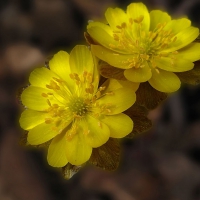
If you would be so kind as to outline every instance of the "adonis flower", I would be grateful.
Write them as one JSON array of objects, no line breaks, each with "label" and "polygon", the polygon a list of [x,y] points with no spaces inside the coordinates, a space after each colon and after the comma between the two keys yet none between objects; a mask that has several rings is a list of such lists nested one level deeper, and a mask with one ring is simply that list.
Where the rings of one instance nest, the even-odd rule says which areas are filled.
[{"label": "adonis flower", "polygon": [[90,158],[93,148],[99,147],[107,142],[109,137],[120,138],[129,134],[133,128],[133,121],[126,115],[121,113],[133,105],[136,99],[133,86],[122,88],[123,83],[121,84],[115,80],[109,80],[99,87],[99,74],[96,60],[92,55],[90,50],[86,46],[78,45],[71,51],[70,55],[66,52],[62,51],[58,52],[49,62],[49,69],[44,67],[38,68],[33,71],[29,78],[30,86],[25,89],[21,95],[21,99],[26,108],[22,114],[20,120],[20,124],[22,128],[29,131],[27,141],[32,145],[39,145],[49,141],[51,142],[48,149],[47,159],[50,165],[57,167],[65,166],[68,162],[74,165],[80,165],[84,163]]},{"label": "adonis flower", "polygon": [[180,85],[180,81],[178,77],[175,73],[188,71],[194,68],[193,62],[200,59],[200,44],[193,42],[199,35],[199,29],[191,26],[191,20],[184,18],[174,20],[165,12],[158,10],[149,11],[143,3],[131,3],[127,8],[126,12],[119,8],[108,8],[104,15],[108,23],[94,22],[89,23],[87,30],[94,42],[91,48],[94,54],[99,58],[114,67],[124,69],[124,76],[130,81],[139,83],[148,81],[151,86],[157,90],[163,92],[173,92],[179,89]]}]

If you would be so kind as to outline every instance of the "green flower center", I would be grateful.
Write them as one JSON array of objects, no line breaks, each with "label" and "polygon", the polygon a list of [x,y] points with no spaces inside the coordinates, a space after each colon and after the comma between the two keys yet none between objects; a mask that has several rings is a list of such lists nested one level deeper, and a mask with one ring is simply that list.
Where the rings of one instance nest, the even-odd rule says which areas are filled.
[{"label": "green flower center", "polygon": [[78,116],[83,116],[87,113],[88,109],[88,105],[85,103],[84,99],[80,97],[75,97],[77,98],[73,98],[72,101],[71,99],[68,105],[69,110],[73,113]]}]

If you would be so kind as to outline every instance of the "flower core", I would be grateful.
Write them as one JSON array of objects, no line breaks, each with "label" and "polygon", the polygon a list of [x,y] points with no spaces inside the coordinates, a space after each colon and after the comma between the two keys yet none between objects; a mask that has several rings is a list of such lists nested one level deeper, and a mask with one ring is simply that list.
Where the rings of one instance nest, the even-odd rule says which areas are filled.
[{"label": "flower core", "polygon": [[[116,47],[112,44],[109,45],[113,48],[121,49],[125,49],[132,53],[133,53],[133,58],[127,60],[127,64],[129,64],[128,68],[143,68],[144,66],[144,62],[146,61],[151,63],[150,67],[156,67],[154,60],[156,57],[167,56],[177,53],[177,51],[172,52],[168,53],[162,52],[163,51],[172,44],[176,41],[177,37],[173,34],[172,30],[165,30],[166,23],[159,23],[154,30],[150,31],[147,31],[143,30],[143,25],[142,25],[144,17],[142,14],[139,18],[135,19],[129,18],[129,20],[128,24],[124,22],[120,25],[122,26],[117,26],[117,30],[113,31],[113,34],[114,40],[118,41],[118,45]],[[171,56],[171,59],[174,59],[173,56]],[[134,34],[132,30],[136,30],[134,32]]]},{"label": "flower core", "polygon": [[88,109],[88,107],[86,103],[85,103],[83,98],[79,97],[78,97],[71,99],[68,105],[70,111],[76,115],[79,116],[83,116],[87,113]]}]

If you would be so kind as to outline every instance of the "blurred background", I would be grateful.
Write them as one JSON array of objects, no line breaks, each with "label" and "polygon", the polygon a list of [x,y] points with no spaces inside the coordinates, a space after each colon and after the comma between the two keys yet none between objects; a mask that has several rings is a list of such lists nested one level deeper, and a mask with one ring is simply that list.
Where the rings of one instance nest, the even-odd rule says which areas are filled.
[{"label": "blurred background", "polygon": [[[120,0],[9,0],[5,1],[1,0],[0,5],[0,200],[63,200],[67,199],[74,200],[84,199],[91,200],[200,200],[200,86],[189,86],[183,85],[179,91],[172,95],[157,108],[148,114],[153,123],[153,128],[147,132],[140,135],[133,140],[126,139],[122,143],[122,154],[121,163],[118,170],[114,172],[107,172],[91,166],[83,168],[80,172],[76,174],[68,181],[63,179],[60,172],[48,166],[43,152],[36,149],[25,149],[18,145],[20,135],[24,131],[19,128],[18,121],[22,107],[18,98],[21,88],[27,85],[29,73],[37,66],[45,63],[46,59],[61,49],[69,52],[76,44],[85,44],[83,33],[86,29],[88,20],[102,18],[108,6],[125,8],[130,3],[135,1]],[[174,17],[187,16],[191,19],[194,26],[200,27],[200,0],[143,0],[149,9],[161,9],[166,11]]]}]

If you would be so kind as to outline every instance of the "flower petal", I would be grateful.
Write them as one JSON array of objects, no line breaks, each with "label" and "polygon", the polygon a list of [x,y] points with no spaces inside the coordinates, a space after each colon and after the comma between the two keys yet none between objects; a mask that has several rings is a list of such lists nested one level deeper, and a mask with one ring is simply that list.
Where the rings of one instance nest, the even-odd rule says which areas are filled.
[{"label": "flower petal", "polygon": [[128,20],[126,13],[121,9],[119,8],[108,8],[105,13],[105,16],[107,21],[113,30],[116,30],[117,28],[117,26],[121,26],[122,23],[126,23]]},{"label": "flower petal", "polygon": [[133,129],[133,123],[132,119],[128,116],[122,113],[119,114],[110,116],[105,116],[101,121],[107,125],[109,127],[110,131],[110,137],[117,138],[122,138],[129,134]]},{"label": "flower petal", "polygon": [[124,111],[133,105],[136,99],[136,97],[135,93],[132,89],[128,88],[122,88],[115,90],[110,94],[106,94],[108,95],[103,96],[99,99],[97,101],[98,104],[103,107],[108,105],[108,107],[109,113],[106,108],[105,111],[103,114],[110,115],[118,114]]},{"label": "flower petal", "polygon": [[182,48],[186,46],[192,42],[198,37],[199,33],[199,29],[191,26],[192,27],[189,27],[183,30],[174,36],[178,39],[176,41],[172,43],[169,47],[168,47],[162,52],[172,52]]},{"label": "flower petal", "polygon": [[89,22],[88,26],[87,24],[87,29],[89,29],[93,27],[98,27],[102,29],[107,32],[110,36],[113,36],[113,31],[110,26],[101,22]]},{"label": "flower petal", "polygon": [[81,74],[85,71],[89,72],[93,74],[93,72],[94,64],[92,55],[87,46],[81,45],[76,45],[72,50],[70,54],[70,58],[69,59],[71,71],[73,73]]},{"label": "flower petal", "polygon": [[53,124],[49,124],[43,123],[39,125],[30,130],[28,134],[28,139],[27,137],[28,142],[32,145],[38,145],[46,142],[53,138],[58,134],[59,134],[57,130],[55,129],[54,131],[53,126],[54,128]]},{"label": "flower petal", "polygon": [[59,52],[55,54],[51,60],[49,62],[49,66],[52,72],[53,72],[59,76],[62,80],[64,80],[69,89],[72,91],[74,87],[74,83],[72,79],[71,79],[69,75],[71,72],[71,70],[69,64],[69,54],[67,52],[63,51],[59,51]]},{"label": "flower petal", "polygon": [[103,46],[109,49],[112,49],[122,53],[126,53],[127,52],[126,48],[124,51],[122,48],[117,48],[118,44],[118,42],[114,40],[113,36],[107,33],[107,31],[100,27],[96,26],[97,27],[92,27],[88,29],[88,32],[93,39]]},{"label": "flower petal", "polygon": [[71,73],[69,65],[69,54],[67,52],[63,51],[59,51],[59,52],[55,54],[51,60],[49,62],[49,66],[51,70],[52,71],[56,74],[61,78],[64,80],[68,80],[69,78],[69,74]]},{"label": "flower petal", "polygon": [[107,62],[109,64],[115,67],[121,68],[123,69],[127,69],[131,63],[129,60],[133,58],[133,55],[129,54],[120,54],[116,52],[110,50],[98,45],[91,45],[91,49],[94,54],[100,59]]},{"label": "flower petal", "polygon": [[174,73],[166,71],[159,69],[159,74],[156,70],[152,70],[152,77],[149,81],[150,85],[157,90],[163,92],[169,93],[177,91],[180,87],[181,82],[180,81],[179,79]]},{"label": "flower petal", "polygon": [[182,19],[172,20],[166,24],[166,27],[165,25],[164,30],[172,30],[172,33],[175,34],[176,34],[185,29],[191,26],[191,22],[190,20],[185,18],[180,18]]},{"label": "flower petal", "polygon": [[156,63],[158,68],[168,71],[175,72],[182,72],[187,71],[193,69],[194,65],[190,60],[187,60],[183,57],[179,58],[177,57],[174,59],[172,59],[168,57],[162,57],[158,59],[157,58]]},{"label": "flower petal", "polygon": [[179,50],[177,55],[179,58],[183,58],[189,60],[193,62],[199,60],[200,58],[200,43],[194,43],[190,44],[187,46]]},{"label": "flower petal", "polygon": [[[30,109],[40,111],[45,111],[48,107],[49,109],[49,105],[46,98],[42,96],[43,93],[47,93],[50,91],[46,89],[33,86],[30,86],[24,90],[21,96],[22,103]],[[54,100],[52,96],[51,99],[52,97],[51,102],[53,102],[58,104],[60,103]]]},{"label": "flower petal", "polygon": [[135,68],[127,69],[124,71],[124,75],[129,81],[136,82],[145,82],[150,79],[152,75],[151,70],[148,65],[147,63],[144,67],[140,68]]},{"label": "flower petal", "polygon": [[134,92],[137,91],[138,87],[139,87],[139,83],[136,83],[128,81],[118,80],[110,78],[106,80],[102,86],[103,87],[105,86],[106,87],[102,94],[107,93],[105,92],[110,92],[116,90],[120,88],[129,88],[133,90]]},{"label": "flower petal", "polygon": [[67,151],[66,134],[64,133],[57,135],[52,141],[50,145],[49,145],[47,158],[49,165],[53,166],[54,167],[61,167],[65,166],[68,162],[66,154]]},{"label": "flower petal", "polygon": [[27,130],[31,129],[40,124],[45,122],[45,118],[47,117],[47,114],[48,113],[35,111],[33,110],[28,109],[24,111],[21,115],[19,122],[20,122],[20,126],[25,130]]},{"label": "flower petal", "polygon": [[67,158],[70,163],[74,165],[80,165],[86,162],[90,158],[92,151],[92,147],[89,145],[87,143],[84,136],[83,135],[83,130],[79,128],[76,134],[71,138],[66,140],[66,145],[67,147],[66,152]]},{"label": "flower petal", "polygon": [[108,140],[110,136],[110,131],[107,125],[103,123],[94,117],[90,115],[87,115],[86,118],[86,122],[83,122],[86,124],[83,124],[84,132],[85,139],[88,144],[89,145],[93,147],[98,147],[106,143]]},{"label": "flower petal", "polygon": [[168,22],[172,19],[171,18],[166,12],[163,12],[159,10],[152,10],[150,13],[150,30],[153,31],[159,23],[163,23]]},{"label": "flower petal", "polygon": [[42,68],[37,68],[32,72],[31,73],[29,79],[29,81],[32,86],[41,87],[47,89],[46,85],[50,83],[51,80],[53,80],[53,77],[58,78],[59,78],[58,76],[48,69],[44,67],[40,67]]},{"label": "flower petal", "polygon": [[135,20],[139,19],[142,15],[144,17],[141,24],[142,24],[142,26],[143,30],[148,31],[150,26],[150,17],[147,7],[142,3],[131,3],[127,8],[127,12],[128,18],[133,18],[131,19]]}]

